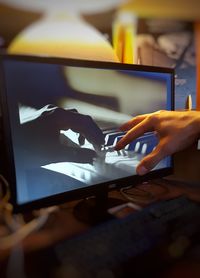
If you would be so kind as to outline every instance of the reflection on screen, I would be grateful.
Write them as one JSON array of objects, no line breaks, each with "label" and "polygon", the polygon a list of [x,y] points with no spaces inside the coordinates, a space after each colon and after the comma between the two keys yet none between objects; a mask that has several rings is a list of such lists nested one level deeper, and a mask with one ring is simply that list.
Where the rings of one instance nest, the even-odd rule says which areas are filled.
[{"label": "reflection on screen", "polygon": [[[120,151],[115,151],[114,147],[125,133],[119,131],[119,126],[136,115],[163,109],[171,109],[171,75],[167,73],[145,72],[140,71],[101,69],[74,67],[51,64],[7,60],[5,64],[5,75],[12,134],[17,184],[17,204],[22,204],[57,194],[135,175],[135,170],[140,160],[154,149],[157,143],[157,138],[153,132],[147,133],[135,140]],[[157,169],[170,167],[170,159],[166,158],[157,165]]]}]

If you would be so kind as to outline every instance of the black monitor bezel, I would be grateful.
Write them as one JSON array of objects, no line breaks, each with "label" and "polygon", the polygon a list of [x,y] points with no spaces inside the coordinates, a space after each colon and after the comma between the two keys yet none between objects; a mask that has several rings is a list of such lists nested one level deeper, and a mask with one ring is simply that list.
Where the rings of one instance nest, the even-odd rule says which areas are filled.
[{"label": "black monitor bezel", "polygon": [[173,173],[173,155],[172,158],[172,167],[168,167],[152,171],[144,176],[140,176],[136,175],[108,182],[77,189],[69,192],[65,192],[29,202],[24,204],[18,204],[17,202],[16,181],[14,159],[11,134],[11,129],[10,125],[6,93],[6,85],[4,79],[3,61],[8,59],[18,61],[36,62],[40,63],[57,64],[68,66],[108,69],[121,70],[129,70],[154,72],[167,73],[171,74],[171,110],[174,110],[174,70],[171,68],[158,67],[133,64],[124,64],[115,62],[83,60],[55,57],[51,57],[19,55],[12,55],[4,53],[0,53],[0,86],[1,92],[0,97],[3,120],[3,133],[6,155],[5,159],[7,167],[5,175],[10,185],[11,197],[10,203],[12,203],[14,212],[22,212],[45,207],[53,205],[57,205],[69,201],[89,197],[97,194],[103,191],[108,191],[130,185],[135,185],[141,182],[165,176]]}]

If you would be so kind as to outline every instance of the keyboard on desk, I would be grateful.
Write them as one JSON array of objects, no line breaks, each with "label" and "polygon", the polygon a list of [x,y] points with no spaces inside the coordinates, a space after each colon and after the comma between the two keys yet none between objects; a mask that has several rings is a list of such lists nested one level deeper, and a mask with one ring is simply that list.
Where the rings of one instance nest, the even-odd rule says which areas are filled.
[{"label": "keyboard on desk", "polygon": [[[59,243],[55,248],[55,253],[60,265],[63,274],[73,273],[75,277],[83,278],[108,277],[149,277],[152,264],[158,271],[159,266],[160,254],[157,253],[157,256],[152,256],[152,251],[161,248],[163,253],[163,246],[182,238],[186,242],[191,243],[193,238],[200,233],[200,207],[196,204],[184,197],[179,198],[154,204],[123,219],[115,219],[95,227],[85,234],[76,238]],[[168,253],[169,248],[167,246],[165,257],[170,256]],[[179,248],[183,247],[183,252],[187,245],[181,246],[179,242]],[[147,265],[143,260],[147,256]],[[175,254],[181,252],[175,249]],[[140,260],[137,258],[142,258],[142,266]],[[151,267],[148,263],[152,260]]]},{"label": "keyboard on desk", "polygon": [[[141,159],[146,155],[150,153],[155,147],[157,143],[157,138],[154,133],[147,133],[132,142],[126,146],[123,150],[117,151],[114,149],[118,141],[123,137],[125,133],[117,131],[111,130],[107,130],[109,131],[104,131],[105,143],[98,155],[93,164],[85,163],[64,162],[60,163],[53,164],[45,166],[44,168],[65,174],[88,185],[94,184],[107,181],[126,177],[129,175],[134,175],[136,167]],[[86,140],[85,144],[82,147],[84,148],[93,149],[93,146]],[[72,131],[67,131],[63,134],[70,138],[70,133]],[[162,161],[158,167],[160,167],[163,162]]]}]

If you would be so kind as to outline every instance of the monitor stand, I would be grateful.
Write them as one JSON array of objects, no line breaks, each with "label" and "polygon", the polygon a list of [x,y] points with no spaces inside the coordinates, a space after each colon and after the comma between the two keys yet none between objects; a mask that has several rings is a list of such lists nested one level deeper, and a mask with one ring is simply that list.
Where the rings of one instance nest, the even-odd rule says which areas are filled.
[{"label": "monitor stand", "polygon": [[106,221],[113,218],[113,216],[107,212],[108,209],[122,204],[126,202],[125,201],[120,199],[108,197],[108,192],[100,192],[102,193],[97,193],[95,196],[85,199],[81,201],[75,206],[74,210],[74,214],[77,219],[88,224],[93,225]]}]

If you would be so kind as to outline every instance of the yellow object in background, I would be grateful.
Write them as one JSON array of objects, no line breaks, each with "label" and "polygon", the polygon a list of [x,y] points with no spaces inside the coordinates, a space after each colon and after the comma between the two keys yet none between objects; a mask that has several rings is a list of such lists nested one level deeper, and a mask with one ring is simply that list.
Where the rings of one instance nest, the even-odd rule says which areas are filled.
[{"label": "yellow object in background", "polygon": [[18,54],[39,55],[46,56],[71,58],[93,60],[104,61],[119,62],[119,61],[111,45],[104,35],[95,28],[77,16],[60,17],[58,16],[52,17],[44,17],[40,20],[28,26],[15,37],[8,48],[8,53],[13,54]]},{"label": "yellow object in background", "polygon": [[113,22],[112,31],[112,41],[114,50],[120,62],[122,62],[123,56],[123,42],[124,40],[123,27],[119,22],[115,21]]},{"label": "yellow object in background", "polygon": [[119,12],[116,17],[115,21],[113,23],[113,47],[118,58],[119,58],[120,62],[125,63],[131,64],[135,63],[136,42],[137,24],[137,20],[133,13],[127,12]]},{"label": "yellow object in background", "polygon": [[135,26],[126,26],[125,30],[124,31],[124,44],[123,59],[123,63],[127,63],[132,64],[134,63],[134,52],[135,44],[134,46],[135,40],[134,27]]},{"label": "yellow object in background", "polygon": [[195,31],[196,47],[196,59],[197,75],[197,92],[196,109],[199,110],[200,110],[200,22],[196,22],[195,27]]},{"label": "yellow object in background", "polygon": [[189,20],[195,20],[200,19],[200,1],[198,0],[143,0],[133,0],[131,1],[130,1],[126,4],[122,4],[121,9],[123,11],[133,11],[137,16],[142,17],[149,18],[147,17],[162,18],[162,17],[169,18]]},{"label": "yellow object in background", "polygon": [[185,109],[188,110],[192,110],[192,97],[190,93],[187,97],[185,105]]}]

